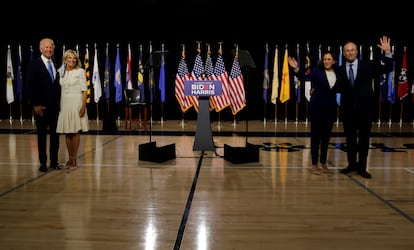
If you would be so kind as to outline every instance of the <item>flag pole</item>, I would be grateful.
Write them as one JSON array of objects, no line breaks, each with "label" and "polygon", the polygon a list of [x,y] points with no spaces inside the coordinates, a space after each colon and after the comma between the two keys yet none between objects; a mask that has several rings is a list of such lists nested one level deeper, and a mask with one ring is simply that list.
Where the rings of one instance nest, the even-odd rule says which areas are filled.
[{"label": "flag pole", "polygon": [[338,105],[337,110],[337,114],[336,127],[340,126],[339,125],[339,120],[340,110]]},{"label": "flag pole", "polygon": [[12,111],[12,105],[10,102],[9,107],[9,112],[10,116],[9,117],[9,122],[11,126],[13,124]]},{"label": "flag pole", "polygon": [[180,124],[183,129],[185,126],[185,119],[184,118],[185,112],[182,112],[181,116],[181,120]]},{"label": "flag pole", "polygon": [[23,124],[23,114],[22,116],[23,110],[22,103],[21,100],[19,105],[20,107],[19,106],[20,114],[20,123]]},{"label": "flag pole", "polygon": [[98,124],[99,120],[99,106],[97,102],[96,104],[96,121]]},{"label": "flag pole", "polygon": [[[295,74],[294,78],[295,84],[295,91],[297,96],[296,101],[295,114],[296,118],[295,125],[298,126],[299,120],[299,110],[300,92],[300,82],[297,76]],[[298,62],[299,66],[300,64],[300,49],[299,42],[296,47],[296,55]]]},{"label": "flag pole", "polygon": [[284,108],[285,106],[285,126],[286,126],[288,122],[287,109],[287,103],[286,101]]},{"label": "flag pole", "polygon": [[[382,104],[381,106],[382,100],[382,96],[380,91],[379,99],[378,108],[378,119],[377,126],[380,127],[381,125],[381,108]],[[383,84],[385,84],[384,82]]]},{"label": "flag pole", "polygon": [[392,104],[390,101],[390,105],[388,106],[390,106],[389,111],[389,118],[388,127],[391,127],[392,125]]},{"label": "flag pole", "polygon": [[295,109],[296,117],[295,125],[298,126],[298,101],[296,101],[296,105],[294,106],[296,106],[295,108],[296,110]]},{"label": "flag pole", "polygon": [[307,100],[306,103],[305,107],[306,111],[305,124],[306,127],[308,124],[308,109],[309,103]]},{"label": "flag pole", "polygon": [[403,120],[402,118],[403,114],[403,104],[401,101],[400,108],[401,106],[400,111],[400,121],[399,124],[401,128],[402,126],[403,121],[402,123]]},{"label": "flag pole", "polygon": [[275,106],[275,116],[274,121],[276,127],[277,124],[277,101],[276,99]]},{"label": "flag pole", "polygon": [[218,116],[217,127],[220,132],[221,126],[221,111],[216,113],[218,114]]}]

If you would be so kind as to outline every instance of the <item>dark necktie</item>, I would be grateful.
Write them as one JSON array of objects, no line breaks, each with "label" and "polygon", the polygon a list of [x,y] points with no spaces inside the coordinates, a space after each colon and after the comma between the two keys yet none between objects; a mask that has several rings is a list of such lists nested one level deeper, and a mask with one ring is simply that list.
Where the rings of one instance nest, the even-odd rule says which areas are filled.
[{"label": "dark necktie", "polygon": [[352,86],[354,86],[354,74],[353,67],[352,69],[353,64],[350,64],[349,67],[349,80]]},{"label": "dark necktie", "polygon": [[49,67],[47,67],[51,78],[53,83],[54,79],[54,75],[52,66],[51,61],[52,60],[48,60],[47,62],[47,66]]}]

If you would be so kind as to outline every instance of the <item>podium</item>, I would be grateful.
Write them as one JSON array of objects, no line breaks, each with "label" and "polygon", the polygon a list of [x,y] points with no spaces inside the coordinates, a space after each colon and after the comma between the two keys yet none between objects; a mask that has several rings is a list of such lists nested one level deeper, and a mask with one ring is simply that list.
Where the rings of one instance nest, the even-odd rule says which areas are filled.
[{"label": "podium", "polygon": [[218,96],[222,94],[222,81],[202,80],[185,80],[184,83],[184,94],[187,96],[198,96],[199,110],[197,120],[197,124],[194,142],[193,147],[193,151],[216,151],[216,148],[214,144],[212,135],[210,119],[209,104],[209,96]]}]

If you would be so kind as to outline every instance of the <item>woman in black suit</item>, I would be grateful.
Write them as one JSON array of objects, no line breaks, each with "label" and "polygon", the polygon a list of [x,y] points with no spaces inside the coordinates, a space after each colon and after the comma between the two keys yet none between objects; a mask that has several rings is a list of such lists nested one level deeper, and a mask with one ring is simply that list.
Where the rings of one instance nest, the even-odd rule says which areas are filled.
[{"label": "woman in black suit", "polygon": [[[331,135],[333,126],[336,116],[337,105],[336,96],[337,83],[336,62],[333,52],[328,51],[323,53],[321,61],[319,61],[317,67],[314,67],[308,75],[299,70],[299,66],[296,60],[293,57],[288,59],[289,64],[297,75],[301,81],[310,81],[311,83],[310,113],[311,129],[311,139],[310,137],[311,149],[312,173],[318,175],[321,173],[321,169],[325,174],[329,172],[326,162],[327,162],[327,154],[329,142]],[[318,158],[321,165],[320,169],[318,165]]]},{"label": "woman in black suit", "polygon": [[[50,137],[49,153],[50,155],[50,168],[58,170],[62,168],[58,162],[59,136],[56,132],[56,128],[60,105],[60,101],[61,89],[58,80],[59,78],[56,74],[56,69],[52,60],[52,57],[54,53],[55,45],[53,40],[49,38],[45,38],[40,41],[39,48],[42,55],[28,63],[25,79],[27,86],[29,102],[33,109],[37,130],[37,138],[39,158],[40,164],[39,171],[46,172],[48,169],[46,164],[48,159],[46,147],[47,143],[47,135],[49,131]],[[50,74],[48,68],[49,61],[51,69],[50,68]]]},{"label": "woman in black suit", "polygon": [[361,176],[365,178],[371,178],[371,174],[366,170],[367,166],[367,161],[370,139],[371,127],[376,106],[375,96],[373,86],[373,80],[381,74],[388,73],[393,69],[393,59],[389,37],[383,36],[377,46],[386,54],[382,61],[378,61],[358,60],[358,52],[357,45],[353,42],[349,41],[344,44],[343,49],[343,53],[346,63],[342,64],[338,73],[338,77],[341,95],[341,108],[344,131],[346,137],[347,149],[348,166],[339,172],[346,174],[356,171]]}]

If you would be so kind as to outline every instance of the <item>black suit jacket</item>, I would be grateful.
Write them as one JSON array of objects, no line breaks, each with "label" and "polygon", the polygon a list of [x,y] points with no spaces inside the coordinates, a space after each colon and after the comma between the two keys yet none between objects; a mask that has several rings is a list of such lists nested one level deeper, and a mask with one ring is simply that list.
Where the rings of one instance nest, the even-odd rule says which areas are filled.
[{"label": "black suit jacket", "polygon": [[378,87],[374,85],[379,84],[378,79],[381,74],[390,72],[393,68],[393,58],[384,57],[383,61],[384,63],[373,61],[363,60],[359,60],[358,63],[357,75],[354,81],[354,88],[350,83],[347,75],[345,62],[341,67],[338,73],[339,83],[339,90],[341,94],[341,110],[349,115],[355,115],[355,111],[361,114],[371,115],[375,112],[377,105],[375,91]]},{"label": "black suit jacket", "polygon": [[25,76],[28,94],[29,103],[32,106],[42,105],[48,109],[58,111],[60,108],[60,104],[61,88],[59,82],[59,76],[57,72],[54,83],[51,79],[47,69],[41,58],[40,57],[29,62],[27,67]]}]

